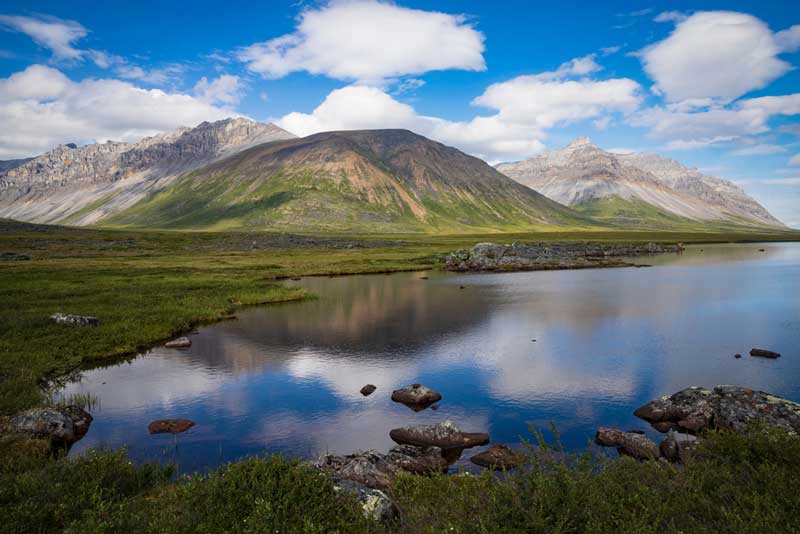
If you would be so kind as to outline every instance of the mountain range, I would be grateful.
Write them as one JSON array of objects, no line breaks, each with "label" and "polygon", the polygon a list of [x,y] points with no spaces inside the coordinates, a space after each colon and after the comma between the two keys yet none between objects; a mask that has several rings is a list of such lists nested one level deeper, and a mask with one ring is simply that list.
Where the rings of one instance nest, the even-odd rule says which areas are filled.
[{"label": "mountain range", "polygon": [[565,147],[545,152],[533,158],[521,162],[498,164],[497,169],[508,176],[558,202],[571,207],[603,222],[631,227],[668,227],[699,225],[710,222],[733,225],[783,227],[782,223],[770,214],[765,208],[734,184],[721,178],[705,175],[696,169],[686,167],[674,160],[650,153],[615,154],[600,149],[586,137],[580,137]]},{"label": "mountain range", "polygon": [[0,217],[39,223],[187,229],[263,229],[299,231],[436,232],[507,231],[551,227],[700,228],[710,222],[741,227],[782,226],[763,207],[730,182],[704,174],[652,153],[617,155],[599,149],[586,138],[528,160],[491,167],[479,159],[406,130],[378,130],[326,132],[300,138],[274,125],[237,118],[172,131],[133,143],[109,142],[83,146],[63,145],[33,159],[0,162]]}]

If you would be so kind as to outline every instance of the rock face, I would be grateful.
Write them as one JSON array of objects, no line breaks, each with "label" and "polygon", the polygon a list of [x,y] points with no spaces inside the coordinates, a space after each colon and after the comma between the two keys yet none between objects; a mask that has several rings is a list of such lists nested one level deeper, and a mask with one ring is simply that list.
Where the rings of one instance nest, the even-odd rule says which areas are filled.
[{"label": "rock face", "polygon": [[445,266],[448,270],[461,272],[468,271],[516,271],[628,266],[632,265],[619,259],[622,256],[637,256],[662,253],[677,253],[683,250],[683,245],[663,245],[652,243],[641,245],[607,244],[603,243],[533,243],[527,244],[515,242],[510,245],[490,243],[479,243],[470,250],[459,250],[445,257]]},{"label": "rock face", "polygon": [[373,451],[365,451],[343,456],[331,455],[322,456],[315,465],[320,469],[328,473],[336,480],[349,480],[363,485],[367,487],[386,490],[398,474],[404,472],[423,475],[447,471],[448,463],[442,455],[442,450],[437,447],[419,447],[403,445],[391,448],[387,454],[383,454]]},{"label": "rock face", "polygon": [[580,207],[607,199],[619,199],[630,206],[645,205],[678,217],[696,221],[725,221],[757,225],[784,226],[778,220],[740,188],[723,179],[704,175],[696,169],[687,168],[673,160],[649,153],[620,155],[601,150],[585,137],[581,137],[566,147],[546,152],[529,160],[498,165],[497,169],[508,176],[556,201],[569,206]]},{"label": "rock face", "polygon": [[470,458],[473,463],[482,467],[504,470],[511,469],[523,464],[525,461],[525,456],[517,452],[505,445],[497,444],[492,446],[487,450]]},{"label": "rock face", "polygon": [[78,326],[99,326],[99,321],[96,317],[88,316],[69,315],[61,313],[55,313],[50,318],[54,321],[59,324]]},{"label": "rock face", "polygon": [[472,433],[462,432],[450,419],[435,425],[420,425],[390,430],[390,436],[392,440],[401,445],[412,445],[422,447],[438,447],[444,450],[451,449],[463,449],[486,444],[490,441],[487,433]]},{"label": "rock face", "polygon": [[736,386],[718,386],[710,390],[698,387],[687,388],[673,395],[654,400],[637,409],[635,415],[649,422],[658,430],[664,432],[670,429],[674,429],[694,434],[706,429],[719,428],[742,432],[753,421],[758,421],[771,426],[776,426],[795,433],[800,433],[800,404],[759,391]]},{"label": "rock face", "polygon": [[412,408],[425,408],[437,402],[442,399],[441,394],[423,385],[415,383],[405,388],[398,389],[393,391],[391,397],[392,401],[404,404]]},{"label": "rock face", "polygon": [[613,428],[602,427],[597,430],[595,441],[597,444],[605,447],[616,447],[620,454],[632,457],[639,460],[654,460],[659,458],[659,448],[655,443],[645,436],[637,432],[628,432]]},{"label": "rock face", "polygon": [[89,413],[77,406],[67,406],[65,407],[55,407],[35,408],[11,417],[9,422],[10,430],[37,438],[51,440],[54,444],[69,447],[83,437],[88,431],[93,419]]},{"label": "rock face", "polygon": [[151,422],[148,426],[148,432],[151,434],[160,434],[165,433],[176,434],[184,432],[195,426],[195,422],[187,419],[165,419],[163,420],[158,420]]},{"label": "rock face", "polygon": [[177,176],[253,146],[271,141],[294,138],[291,134],[271,124],[264,124],[242,118],[234,118],[211,123],[205,122],[194,128],[184,128],[131,143],[111,142],[88,145],[78,148],[73,145],[62,145],[46,153],[0,173],[0,217],[39,223],[68,223],[74,225],[94,224],[117,212],[127,208],[143,198],[163,189]]},{"label": "rock face", "polygon": [[165,347],[170,348],[186,348],[191,347],[192,343],[188,337],[181,337],[174,340],[165,343]]}]

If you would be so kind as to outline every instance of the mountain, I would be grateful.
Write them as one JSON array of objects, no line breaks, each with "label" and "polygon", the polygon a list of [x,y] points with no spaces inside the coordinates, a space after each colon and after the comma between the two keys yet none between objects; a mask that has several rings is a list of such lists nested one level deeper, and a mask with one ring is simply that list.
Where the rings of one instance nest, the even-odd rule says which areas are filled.
[{"label": "mountain", "polygon": [[97,223],[110,214],[126,209],[146,197],[166,187],[179,175],[256,145],[275,140],[288,139],[295,136],[271,124],[264,124],[242,118],[234,118],[211,123],[205,122],[194,128],[182,128],[133,143],[109,142],[78,147],[73,144],[59,146],[44,154],[0,173],[0,217],[39,223],[55,223],[79,225]]},{"label": "mountain", "polygon": [[21,158],[23,159],[0,160],[0,174],[20,166],[34,158]]},{"label": "mountain", "polygon": [[596,146],[586,137],[580,137],[564,148],[553,150],[521,162],[499,164],[497,169],[513,179],[542,193],[553,200],[572,207],[600,221],[629,227],[654,228],[703,227],[709,221],[722,225],[784,226],[741,189],[728,181],[700,173],[697,169],[688,168],[673,160],[649,153],[621,155],[606,152]]},{"label": "mountain", "polygon": [[181,176],[162,190],[148,196],[137,204],[102,221],[110,225],[216,229],[284,229],[314,231],[352,231],[378,232],[459,231],[517,229],[556,225],[587,226],[587,220],[571,210],[508,178],[481,160],[406,130],[371,130],[320,133],[303,138],[269,143],[254,147]]}]

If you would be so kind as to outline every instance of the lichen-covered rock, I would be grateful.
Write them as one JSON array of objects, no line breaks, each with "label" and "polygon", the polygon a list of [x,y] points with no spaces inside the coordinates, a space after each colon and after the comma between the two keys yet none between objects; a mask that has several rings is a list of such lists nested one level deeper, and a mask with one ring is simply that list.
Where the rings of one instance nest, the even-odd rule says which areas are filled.
[{"label": "lichen-covered rock", "polygon": [[620,454],[635,458],[639,460],[654,460],[659,458],[659,450],[657,445],[651,440],[644,435],[637,432],[632,432],[611,428],[602,427],[597,430],[595,441],[597,444],[605,447],[616,447]]},{"label": "lichen-covered rock", "polygon": [[635,415],[651,423],[657,429],[673,429],[691,433],[697,433],[708,428],[719,428],[742,432],[753,421],[782,428],[794,433],[800,433],[800,404],[768,394],[764,392],[736,386],[718,386],[710,390],[698,387],[687,388],[677,393],[654,400],[637,409]]},{"label": "lichen-covered rock", "polygon": [[151,422],[148,426],[148,432],[151,434],[160,434],[165,433],[176,434],[184,432],[195,426],[195,422],[187,419],[165,419],[163,420],[158,420]]},{"label": "lichen-covered rock", "polygon": [[689,455],[694,451],[700,439],[691,434],[681,433],[673,431],[669,431],[664,439],[659,445],[659,451],[662,457],[672,462],[684,462]]},{"label": "lichen-covered rock", "polygon": [[35,438],[47,439],[58,445],[70,446],[82,438],[88,431],[93,419],[89,413],[77,406],[68,406],[64,407],[51,407],[35,408],[13,416],[9,420],[9,431],[28,435]]},{"label": "lichen-covered rock", "polygon": [[470,458],[473,463],[482,467],[506,470],[511,469],[523,464],[525,461],[525,456],[505,445],[497,444],[492,446],[487,450]]},{"label": "lichen-covered rock", "polygon": [[351,480],[342,479],[334,482],[334,489],[337,491],[342,491],[350,493],[354,495],[361,505],[364,516],[382,523],[387,523],[396,517],[397,513],[396,507],[387,494],[379,489],[372,488]]},{"label": "lichen-covered rock", "polygon": [[487,444],[490,440],[487,433],[472,433],[462,432],[454,422],[447,420],[435,425],[420,425],[390,430],[390,436],[392,440],[399,444],[411,445],[425,447],[438,447],[442,449],[463,449]]},{"label": "lichen-covered rock", "polygon": [[442,398],[441,394],[423,385],[415,383],[407,387],[393,391],[391,397],[392,401],[404,404],[412,408],[427,407],[437,402]]},{"label": "lichen-covered rock", "polygon": [[88,316],[71,315],[60,313],[56,313],[50,316],[50,318],[59,324],[78,326],[99,326],[99,321],[96,317]]},{"label": "lichen-covered rock", "polygon": [[515,242],[510,245],[490,243],[479,243],[470,250],[459,250],[445,257],[445,267],[450,271],[515,271],[624,266],[632,265],[617,258],[624,256],[634,256],[683,251],[683,245],[663,245],[652,243],[640,245],[601,243],[560,242],[546,243],[521,243]]}]

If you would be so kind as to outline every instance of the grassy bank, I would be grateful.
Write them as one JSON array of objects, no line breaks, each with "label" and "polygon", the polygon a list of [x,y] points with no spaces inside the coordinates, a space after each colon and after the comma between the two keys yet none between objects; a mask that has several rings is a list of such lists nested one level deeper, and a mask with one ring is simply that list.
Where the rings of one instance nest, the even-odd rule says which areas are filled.
[{"label": "grassy bank", "polygon": [[797,532],[800,526],[796,513],[800,506],[800,495],[794,490],[800,475],[800,438],[774,430],[754,429],[749,435],[710,434],[684,469],[657,462],[638,463],[630,459],[597,461],[588,456],[569,456],[562,462],[543,461],[561,454],[530,455],[530,466],[499,478],[491,474],[423,477],[408,475],[400,477],[389,492],[400,510],[395,522],[384,526],[364,519],[357,503],[348,495],[335,491],[331,481],[305,465],[273,456],[242,461],[222,467],[214,473],[172,481],[170,469],[154,465],[132,466],[123,452],[97,451],[72,461],[45,460],[22,471],[0,464],[0,512],[5,532],[305,532],[446,532],[469,533],[494,532],[623,532],[636,533],[681,532],[734,533]]}]

